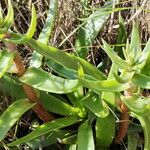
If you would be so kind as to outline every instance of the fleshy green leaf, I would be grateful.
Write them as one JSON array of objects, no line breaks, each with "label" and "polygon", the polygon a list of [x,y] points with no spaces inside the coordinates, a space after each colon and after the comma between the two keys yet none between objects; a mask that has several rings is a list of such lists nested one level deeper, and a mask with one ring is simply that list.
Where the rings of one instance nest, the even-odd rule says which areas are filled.
[{"label": "fleshy green leaf", "polygon": [[20,100],[19,100],[10,105],[5,111],[0,118],[0,127],[1,131],[0,136],[0,142],[3,139],[9,130],[15,123],[17,121],[18,121],[21,116],[28,110],[36,104],[34,103],[29,102],[27,99],[22,99]]},{"label": "fleshy green leaf", "polygon": [[91,64],[86,61],[85,60],[75,56],[68,53],[66,53],[57,49],[53,47],[50,47],[42,43],[32,39],[29,41],[29,45],[41,54],[45,56],[47,58],[61,65],[66,67],[67,68],[77,70],[78,68],[78,64],[79,62],[82,66],[84,70],[85,74],[87,74],[94,77],[95,78],[101,80],[105,79],[105,75],[101,72],[95,67]]},{"label": "fleshy green leaf", "polygon": [[21,80],[22,82],[30,85],[37,89],[44,91],[55,93],[61,93],[59,94],[66,93],[67,93],[75,91],[80,85],[78,81],[79,80],[70,80],[55,76],[40,69],[32,67],[33,68],[29,68],[25,74],[20,78],[20,82]]},{"label": "fleshy green leaf", "polygon": [[46,63],[51,69],[60,75],[69,79],[77,79],[78,73],[76,70],[70,69],[67,68],[55,62],[48,60]]},{"label": "fleshy green leaf", "polygon": [[58,6],[58,0],[51,0],[49,5],[49,9],[47,15],[46,21],[42,30],[39,36],[38,41],[43,42],[41,43],[47,44],[50,36],[51,36],[51,35],[54,25],[55,21],[54,23],[56,15]]},{"label": "fleshy green leaf", "polygon": [[13,62],[14,57],[14,53],[9,53],[5,50],[4,50],[0,52],[0,78],[5,74],[12,64]]},{"label": "fleshy green leaf", "polygon": [[81,100],[82,104],[95,114],[97,116],[102,118],[107,116],[109,114],[109,110],[107,104],[103,101],[102,101],[98,95],[95,93],[91,92]]},{"label": "fleshy green leaf", "polygon": [[135,94],[136,95],[128,96],[121,96],[121,100],[126,104],[131,111],[139,115],[145,115],[149,113],[150,111],[150,100],[149,98],[145,99],[147,98],[142,98],[139,96]]},{"label": "fleshy green leaf", "polygon": [[[39,36],[38,41],[43,42],[41,43],[47,44],[52,32],[54,25],[54,23],[57,11],[58,5],[58,0],[51,0],[50,3],[48,12],[46,21],[42,30]],[[33,54],[30,64],[30,66],[39,68],[41,66],[43,57],[42,55],[35,51],[34,50]]]},{"label": "fleshy green leaf", "polygon": [[[78,78],[78,71],[73,69],[70,69],[55,62],[48,60],[46,63],[52,70],[56,72],[60,75],[66,78],[70,79],[74,79],[74,80]],[[95,80],[95,78],[86,74],[84,74],[84,77],[87,79],[91,80]]]},{"label": "fleshy green leaf", "polygon": [[117,80],[112,79],[100,81],[96,80],[98,81],[95,81],[87,80],[83,78],[79,78],[79,80],[83,86],[84,86],[94,91],[99,94],[103,91],[108,92],[118,92],[123,91],[129,88],[130,88],[130,84],[129,83],[121,84],[116,81]]},{"label": "fleshy green leaf", "polygon": [[128,54],[129,55],[133,53],[133,59],[136,60],[137,56],[139,56],[141,52],[141,45],[139,33],[139,28],[137,23],[133,22],[133,27],[131,35],[131,38],[130,51]]},{"label": "fleshy green leaf", "polygon": [[63,138],[68,137],[66,136],[70,133],[67,131],[61,130],[57,130],[53,132],[52,133],[45,135],[41,137],[36,138],[30,141],[26,142],[27,145],[34,150],[39,148],[41,144],[43,149],[45,147],[46,147],[55,143],[59,140]]},{"label": "fleshy green leaf", "polygon": [[113,62],[121,68],[125,69],[128,68],[128,63],[117,55],[115,52],[116,51],[113,51],[111,47],[103,40],[103,49],[108,55]]},{"label": "fleshy green leaf", "polygon": [[84,118],[86,116],[86,112],[84,107],[81,102],[81,100],[83,96],[80,95],[83,94],[83,88],[81,87],[80,86],[77,90],[77,91],[70,93],[67,94],[67,96],[69,99],[72,105],[77,109],[78,115],[82,118]]},{"label": "fleshy green leaf", "polygon": [[[96,79],[103,80],[106,78],[104,74],[91,64],[84,60],[85,59],[80,58],[68,53],[62,51],[54,47],[51,47],[44,44],[40,42],[33,39],[31,39],[28,41],[28,45],[32,48],[36,50],[38,52],[43,55],[47,58],[63,66],[64,66],[69,69],[77,70],[78,68],[78,64],[79,62],[82,66],[84,70],[85,74],[86,74]],[[10,33],[10,36],[13,38],[19,39],[20,37],[24,37],[23,36],[18,34],[12,33]],[[7,40],[3,39],[1,39],[5,41]]]},{"label": "fleshy green leaf", "polygon": [[[114,107],[115,105],[116,107],[116,99],[115,95],[116,97],[116,92],[102,92],[101,97],[101,99],[108,103],[109,104]],[[117,66],[113,63],[110,70],[108,77],[108,79],[114,79],[114,74],[112,74],[117,72]]]},{"label": "fleshy green leaf", "polygon": [[6,37],[5,41],[14,43],[19,44],[25,43],[29,40],[31,39],[34,34],[36,30],[36,22],[37,18],[36,11],[34,5],[32,5],[32,11],[31,18],[32,16],[31,21],[28,31],[27,32],[27,33],[19,38],[15,37],[17,38],[13,38],[7,39]]},{"label": "fleshy green leaf", "polygon": [[8,30],[11,26],[13,24],[14,18],[14,13],[12,5],[11,0],[8,0],[8,10],[6,18],[5,16],[2,26],[3,24],[3,29],[7,28],[6,29]]},{"label": "fleshy green leaf", "polygon": [[150,40],[149,38],[148,42],[147,42],[145,47],[141,53],[139,60],[139,63],[145,62],[146,64],[146,61],[148,58],[150,54]]},{"label": "fleshy green leaf", "polygon": [[[124,20],[119,12],[119,27],[117,40],[117,44],[122,44],[126,42],[127,34],[126,29],[124,24]],[[119,46],[114,48],[116,49],[115,50],[121,58],[124,58],[122,50],[122,45],[121,47]]]},{"label": "fleshy green leaf", "polygon": [[141,87],[141,88],[150,89],[150,77],[143,74],[135,74],[133,77],[132,82],[137,85]]},{"label": "fleshy green leaf", "polygon": [[109,115],[107,117],[103,118],[98,117],[96,123],[96,145],[97,145],[99,149],[108,148],[112,142],[115,136],[115,119],[112,113],[109,113]]},{"label": "fleshy green leaf", "polygon": [[9,146],[13,146],[21,144],[36,138],[51,132],[52,131],[62,128],[69,126],[77,122],[81,121],[82,120],[76,117],[66,117],[68,118],[55,119],[55,120],[44,124],[38,127],[33,131],[29,134],[9,144]]},{"label": "fleshy green leaf", "polygon": [[40,100],[43,105],[48,111],[58,114],[66,116],[76,115],[77,117],[78,113],[78,110],[74,107],[73,107],[70,105],[64,102],[63,102],[61,98],[58,98],[50,94],[46,94],[45,92],[40,92],[39,97]]},{"label": "fleshy green leaf", "polygon": [[144,150],[150,150],[150,141],[149,143],[150,139],[150,117],[148,116],[143,116],[137,115],[133,113],[132,112],[133,117],[137,118],[140,122],[143,128],[144,132]]},{"label": "fleshy green leaf", "polygon": [[89,126],[88,121],[87,121],[83,123],[82,123],[79,128],[78,131],[77,143],[78,145],[78,150],[95,150],[95,148],[93,136],[92,129],[90,125]]},{"label": "fleshy green leaf", "polygon": [[[94,41],[94,40],[103,26],[104,24],[107,20],[110,15],[109,13],[105,13],[109,10],[105,9],[111,6],[112,6],[110,2],[109,5],[105,6],[99,10],[96,11],[92,13],[89,17],[89,20],[87,17],[87,22],[82,26],[79,28],[79,30],[75,43],[75,48],[77,52],[80,57],[85,58],[87,56],[89,49],[88,45],[89,46],[91,46],[91,45]],[[98,17],[94,17],[97,16],[97,15],[99,14],[99,16]]]}]

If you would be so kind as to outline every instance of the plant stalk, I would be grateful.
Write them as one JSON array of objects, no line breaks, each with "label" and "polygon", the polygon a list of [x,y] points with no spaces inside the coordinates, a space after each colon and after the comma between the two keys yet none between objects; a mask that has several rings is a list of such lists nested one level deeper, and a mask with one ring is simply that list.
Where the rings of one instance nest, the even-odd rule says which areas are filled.
[{"label": "plant stalk", "polygon": [[[129,123],[129,116],[130,118],[128,111],[128,107],[122,102],[120,107],[122,111],[122,113],[120,117],[119,128],[117,136],[115,138],[114,143],[117,144],[123,141],[123,140],[126,135],[128,129]],[[125,91],[124,90],[124,95],[127,96],[131,96],[132,94],[132,90],[130,89]]]},{"label": "plant stalk", "polygon": [[[34,111],[41,120],[45,122],[48,122],[54,119],[54,117],[46,111],[42,104],[41,104],[39,99],[38,99],[37,95],[32,87],[26,84],[22,83],[22,86],[25,93],[29,101],[33,103],[37,103],[36,104],[33,108]],[[11,52],[16,52],[15,59],[14,57],[14,62],[16,66],[18,72],[18,76],[21,77],[26,71],[25,66],[24,68],[23,62],[17,49],[16,45],[11,43],[5,43],[6,46],[8,51]],[[10,35],[8,34],[7,33],[5,37],[10,38]]]}]

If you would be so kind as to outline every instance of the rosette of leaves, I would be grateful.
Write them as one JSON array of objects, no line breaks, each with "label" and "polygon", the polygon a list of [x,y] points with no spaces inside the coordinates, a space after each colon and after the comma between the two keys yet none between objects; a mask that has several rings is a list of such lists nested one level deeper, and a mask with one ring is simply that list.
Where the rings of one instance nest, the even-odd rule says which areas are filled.
[{"label": "rosette of leaves", "polygon": [[[0,118],[0,126],[2,130],[2,134],[0,134],[0,140],[2,141],[10,129],[19,119],[25,112],[36,104],[28,101],[26,95],[23,90],[22,84],[27,84],[35,88],[38,96],[45,109],[51,112],[65,117],[63,118],[58,118],[53,121],[45,123],[38,127],[29,134],[11,143],[7,143],[9,147],[18,146],[23,143],[28,145],[35,150],[37,148],[42,144],[41,137],[45,138],[43,145],[45,147],[57,142],[57,139],[68,147],[82,150],[86,149],[94,150],[99,141],[95,146],[93,132],[93,128],[96,128],[97,132],[97,137],[104,137],[100,144],[102,147],[108,147],[112,142],[114,135],[114,117],[111,113],[109,116],[109,110],[107,104],[101,100],[100,95],[89,90],[85,95],[84,93],[84,89],[78,78],[78,67],[80,63],[84,69],[84,76],[92,81],[97,80],[103,80],[106,78],[104,74],[91,64],[85,60],[72,54],[66,53],[54,47],[50,47],[48,44],[48,40],[51,34],[54,25],[54,21],[57,10],[58,1],[56,0],[51,1],[45,25],[37,41],[32,38],[36,29],[36,11],[34,5],[32,5],[32,13],[30,26],[26,34],[15,33],[10,29],[13,25],[13,19],[14,15],[11,1],[9,0],[8,3],[8,15],[3,20],[3,16],[1,13],[1,31],[0,35],[1,41],[6,43],[23,44],[29,46],[36,51],[33,56],[31,65],[23,75],[19,78],[13,76],[7,73],[9,68],[13,65],[13,55],[9,53],[5,53],[11,56],[9,61],[7,61],[8,67],[3,71],[3,75],[0,81],[0,88],[10,96],[15,97],[15,102],[7,108]],[[111,12],[105,13],[97,19],[93,19],[94,15],[87,20],[91,19],[91,25],[94,21],[97,25],[103,18],[103,23],[100,24],[99,29],[95,32],[94,30],[89,34],[94,34],[92,41],[93,41],[104,23],[104,17],[106,21]],[[42,60],[43,56],[47,58],[46,63],[59,74],[58,76],[48,73],[41,68]],[[107,125],[110,130],[109,137],[104,134],[100,134],[105,126]],[[73,125],[74,123],[77,128],[62,129],[65,127]],[[66,94],[67,98],[65,99],[60,95],[55,96],[57,94]],[[92,121],[97,120],[96,126]],[[5,29],[6,23],[10,25]],[[112,120],[112,124],[107,123]],[[89,31],[89,25],[87,27]],[[55,93],[55,95],[51,94]]]}]

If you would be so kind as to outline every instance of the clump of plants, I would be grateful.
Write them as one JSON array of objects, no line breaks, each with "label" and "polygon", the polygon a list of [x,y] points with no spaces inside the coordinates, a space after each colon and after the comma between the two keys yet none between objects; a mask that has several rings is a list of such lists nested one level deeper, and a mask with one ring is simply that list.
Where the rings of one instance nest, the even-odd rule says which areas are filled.
[{"label": "clump of plants", "polygon": [[[14,97],[14,101],[3,113],[0,118],[0,143],[1,147],[5,147],[20,149],[22,145],[30,147],[32,149],[37,149],[42,146],[43,148],[59,142],[64,145],[63,149],[76,150],[84,150],[107,149],[116,144],[122,142],[127,134],[128,145],[128,149],[136,149],[138,146],[138,139],[134,136],[141,132],[140,125],[131,120],[134,118],[140,121],[144,134],[144,150],[150,150],[150,116],[150,97],[144,95],[144,91],[150,88],[149,66],[150,60],[150,39],[142,50],[141,45],[141,40],[139,34],[138,22],[133,22],[131,38],[126,40],[126,32],[121,15],[119,17],[120,25],[118,41],[122,43],[126,41],[125,45],[118,49],[113,49],[103,38],[101,47],[112,61],[107,75],[101,67],[97,67],[88,62],[86,59],[89,50],[88,46],[94,41],[106,20],[108,19],[112,11],[117,11],[120,9],[112,9],[112,4],[108,2],[103,8],[94,12],[87,18],[81,20],[83,21],[79,28],[75,43],[75,53],[67,53],[55,47],[51,47],[48,42],[52,32],[58,4],[58,0],[52,0],[50,4],[45,24],[37,40],[32,37],[36,31],[36,10],[33,4],[32,6],[30,26],[26,34],[15,33],[12,29],[14,21],[14,14],[13,7],[10,0],[8,0],[8,7],[7,14],[4,18],[1,10],[0,13],[0,39],[5,45],[0,54],[0,84],[1,90],[6,92],[10,96]],[[42,123],[36,126],[30,133],[20,138],[14,138],[11,143],[5,139],[6,135],[23,114],[32,108]],[[33,50],[33,52],[29,67],[25,67],[17,49],[20,44],[28,46]],[[42,68],[42,64],[46,64],[52,71],[51,73],[47,72]],[[102,61],[101,66],[105,63]]]}]

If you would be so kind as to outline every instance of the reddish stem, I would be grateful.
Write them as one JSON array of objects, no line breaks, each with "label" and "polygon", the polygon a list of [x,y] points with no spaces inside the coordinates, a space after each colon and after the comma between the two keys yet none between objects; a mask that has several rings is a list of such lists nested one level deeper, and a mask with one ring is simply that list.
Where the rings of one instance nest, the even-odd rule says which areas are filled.
[{"label": "reddish stem", "polygon": [[[115,138],[114,143],[117,144],[123,141],[123,140],[126,135],[128,129],[129,123],[129,118],[128,107],[122,102],[120,107],[122,111],[122,113],[120,117],[119,128],[117,136]],[[131,90],[126,90],[125,92],[124,90],[124,95],[127,96],[131,96],[132,94]]]},{"label": "reddish stem", "polygon": [[[33,103],[37,103],[36,104],[33,108],[34,112],[37,114],[39,118],[45,122],[46,122],[50,121],[54,119],[54,117],[48,113],[40,102],[34,90],[31,86],[28,85],[23,83],[22,86],[25,93],[29,101]],[[25,66],[24,68],[23,62],[17,49],[16,45],[11,43],[6,43],[6,47],[7,47],[9,52],[11,52],[15,51],[16,53],[14,60],[14,62],[18,71],[18,74],[20,78],[26,71]],[[10,35],[8,34],[7,33],[5,37],[10,38]]]}]

